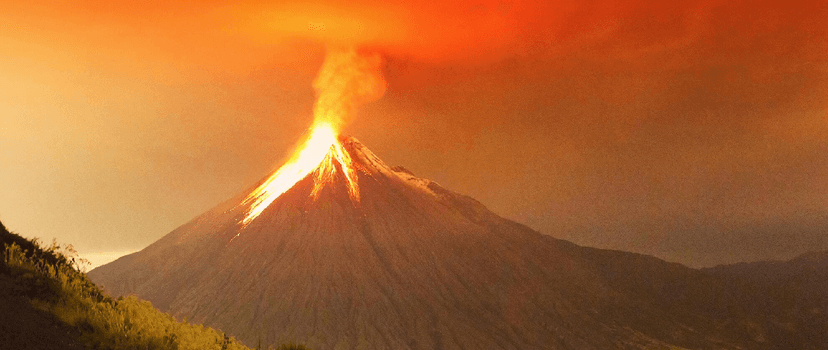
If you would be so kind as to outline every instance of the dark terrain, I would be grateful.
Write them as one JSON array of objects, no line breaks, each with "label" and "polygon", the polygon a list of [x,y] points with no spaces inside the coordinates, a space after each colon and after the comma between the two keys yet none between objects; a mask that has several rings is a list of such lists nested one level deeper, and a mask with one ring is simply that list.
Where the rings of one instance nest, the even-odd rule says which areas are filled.
[{"label": "dark terrain", "polygon": [[[80,334],[78,330],[64,323],[51,313],[35,307],[30,301],[33,297],[48,297],[50,293],[48,286],[42,283],[20,283],[20,279],[13,277],[11,269],[5,261],[5,251],[0,251],[0,280],[0,348],[7,349],[41,349],[45,350],[56,349],[85,349],[77,339]],[[28,251],[36,250],[36,246],[29,241],[8,231],[4,225],[0,222],[0,241],[3,245],[15,243]],[[57,259],[51,260],[54,264]]]},{"label": "dark terrain", "polygon": [[[161,313],[147,302],[132,297],[113,299],[94,284],[78,269],[79,265],[71,246],[43,246],[35,240],[29,240],[10,232],[0,222],[0,242],[3,248],[0,252],[0,349],[40,350],[109,349],[113,350],[186,349],[248,350],[231,337],[212,329],[177,321],[169,315]],[[280,349],[303,349],[289,346]]]}]

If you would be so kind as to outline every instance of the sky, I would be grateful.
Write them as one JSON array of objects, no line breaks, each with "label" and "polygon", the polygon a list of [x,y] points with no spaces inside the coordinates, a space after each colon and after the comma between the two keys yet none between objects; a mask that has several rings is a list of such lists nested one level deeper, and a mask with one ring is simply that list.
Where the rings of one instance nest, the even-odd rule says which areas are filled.
[{"label": "sky", "polygon": [[387,88],[382,99],[363,105],[343,128],[390,164],[401,165],[452,190],[473,197],[498,214],[544,233],[583,245],[642,253],[695,267],[768,259],[787,259],[807,251],[828,250],[828,3],[821,1],[565,1],[484,1],[449,4],[442,1],[204,2],[142,2],[112,1],[0,2],[0,222],[21,235],[72,244],[83,255],[98,258],[139,250],[201,213],[252,186],[286,160],[313,119],[313,80],[329,48],[352,47],[381,56]]}]

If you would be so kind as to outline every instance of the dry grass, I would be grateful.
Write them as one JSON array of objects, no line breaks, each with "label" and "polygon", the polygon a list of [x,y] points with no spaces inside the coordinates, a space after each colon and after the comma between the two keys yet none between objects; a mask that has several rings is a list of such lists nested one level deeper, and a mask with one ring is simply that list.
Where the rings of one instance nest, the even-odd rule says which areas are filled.
[{"label": "dry grass", "polygon": [[[71,245],[62,246],[55,243],[45,246],[35,240],[29,241],[0,227],[4,247],[2,251],[0,272],[13,280],[5,293],[25,296],[35,308],[54,315],[57,320],[76,330],[73,341],[91,349],[143,349],[193,349],[238,350],[249,349],[232,338],[216,330],[201,325],[179,322],[173,317],[154,308],[150,302],[133,297],[113,299],[88,279],[82,268],[85,262],[78,257]],[[304,349],[304,347],[295,345],[283,345],[277,349]]]}]

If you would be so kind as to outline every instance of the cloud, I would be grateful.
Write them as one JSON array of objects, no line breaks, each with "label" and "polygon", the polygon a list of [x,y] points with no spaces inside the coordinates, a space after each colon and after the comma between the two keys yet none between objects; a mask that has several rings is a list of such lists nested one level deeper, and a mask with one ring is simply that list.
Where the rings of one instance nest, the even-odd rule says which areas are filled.
[{"label": "cloud", "polygon": [[820,28],[819,14],[826,11],[825,6],[814,2],[800,2],[777,4],[773,2],[719,1],[692,0],[676,3],[604,0],[583,2],[519,0],[515,1],[490,0],[466,2],[422,1],[403,0],[394,2],[380,1],[348,1],[281,2],[276,5],[249,5],[243,11],[265,35],[302,37],[345,45],[365,45],[393,54],[429,60],[470,62],[489,61],[513,55],[546,54],[564,54],[579,50],[599,50],[594,57],[599,59],[603,54],[627,59],[700,45],[711,45],[722,48],[739,43],[725,42],[733,38],[747,45],[766,35],[777,33],[781,30],[804,30],[812,35],[826,31]]},{"label": "cloud", "polygon": [[562,57],[576,56],[589,61],[636,62],[640,64],[679,65],[700,60],[704,62],[733,60],[746,52],[766,52],[770,58],[794,44],[811,56],[824,54],[826,30],[824,17],[828,12],[828,5],[814,1],[791,2],[695,0],[674,2],[600,0],[583,2],[523,0],[489,0],[462,2],[449,2],[433,0],[369,1],[247,1],[165,2],[139,3],[117,0],[87,3],[83,6],[54,4],[10,7],[7,16],[23,15],[26,19],[24,31],[46,30],[60,35],[84,39],[96,52],[114,50],[137,50],[146,55],[153,55],[203,64],[220,63],[226,68],[257,63],[263,58],[301,57],[301,53],[284,51],[295,40],[345,47],[357,46],[394,56],[424,61],[457,64],[487,63],[515,56]]}]

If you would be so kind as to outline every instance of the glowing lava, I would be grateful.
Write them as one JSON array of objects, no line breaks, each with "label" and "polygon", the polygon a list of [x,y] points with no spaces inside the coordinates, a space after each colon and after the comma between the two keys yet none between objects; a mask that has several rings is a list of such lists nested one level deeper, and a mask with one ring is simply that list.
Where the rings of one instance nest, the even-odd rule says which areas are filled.
[{"label": "glowing lava", "polygon": [[386,86],[381,71],[381,56],[374,54],[362,54],[353,49],[348,50],[329,50],[313,85],[318,97],[314,106],[314,123],[307,141],[295,152],[292,158],[249,195],[241,204],[249,206],[241,225],[247,225],[262,213],[277,198],[307,176],[313,174],[314,186],[310,194],[315,200],[325,185],[334,181],[341,170],[351,199],[356,204],[359,200],[359,191],[357,183],[357,175],[350,156],[339,142],[337,136],[341,127],[360,104],[378,99],[384,94]]},{"label": "glowing lava", "polygon": [[332,183],[337,175],[337,163],[345,178],[350,198],[355,202],[359,202],[359,189],[357,181],[357,174],[353,165],[350,155],[339,142],[335,142],[330,148],[324,159],[314,172],[314,186],[311,195],[315,200],[323,187],[328,183]]},{"label": "glowing lava", "polygon": [[242,204],[251,206],[241,224],[246,225],[253,220],[276,199],[298,182],[310,174],[314,172],[314,185],[311,195],[315,199],[326,184],[334,180],[336,173],[337,164],[346,178],[350,197],[355,201],[359,200],[356,172],[353,168],[350,156],[337,139],[337,134],[331,125],[327,123],[317,123],[312,129],[308,139],[287,163],[280,168],[261,185],[247,196]]}]

